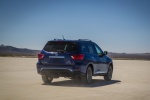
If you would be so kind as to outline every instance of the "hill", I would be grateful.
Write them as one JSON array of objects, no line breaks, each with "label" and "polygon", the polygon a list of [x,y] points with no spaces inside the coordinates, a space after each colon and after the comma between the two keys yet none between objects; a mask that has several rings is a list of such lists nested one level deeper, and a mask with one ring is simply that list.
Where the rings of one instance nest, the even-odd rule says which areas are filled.
[{"label": "hill", "polygon": [[0,45],[0,56],[11,56],[13,57],[18,56],[20,57],[24,56],[29,57],[33,57],[37,56],[37,54],[41,51],[37,50],[33,50],[24,48],[18,48],[11,46]]},{"label": "hill", "polygon": [[150,53],[134,53],[130,54],[124,53],[114,53],[110,52],[109,51],[108,56],[114,59],[122,59],[126,60],[124,59],[129,60],[150,60]]}]

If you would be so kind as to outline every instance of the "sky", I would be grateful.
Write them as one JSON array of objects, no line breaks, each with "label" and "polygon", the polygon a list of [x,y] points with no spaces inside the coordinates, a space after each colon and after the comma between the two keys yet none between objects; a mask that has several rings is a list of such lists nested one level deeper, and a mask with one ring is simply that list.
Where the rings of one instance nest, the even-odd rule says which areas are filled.
[{"label": "sky", "polygon": [[128,53],[150,53],[150,0],[0,0],[0,44],[9,45],[21,48],[25,48],[37,50],[41,50],[48,40],[52,40],[56,38],[62,39],[62,35],[67,39],[72,40],[85,39],[89,39],[96,43],[104,50],[109,52]]}]

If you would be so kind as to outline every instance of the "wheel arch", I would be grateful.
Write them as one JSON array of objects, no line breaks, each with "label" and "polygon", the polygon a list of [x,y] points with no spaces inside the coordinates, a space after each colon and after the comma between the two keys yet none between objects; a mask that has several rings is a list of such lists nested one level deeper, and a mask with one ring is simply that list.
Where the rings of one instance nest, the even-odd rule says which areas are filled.
[{"label": "wheel arch", "polygon": [[89,63],[87,68],[90,66],[92,70],[92,74],[94,74],[94,67],[92,63]]},{"label": "wheel arch", "polygon": [[112,62],[108,64],[110,65],[108,66],[111,66],[113,71],[113,63]]}]

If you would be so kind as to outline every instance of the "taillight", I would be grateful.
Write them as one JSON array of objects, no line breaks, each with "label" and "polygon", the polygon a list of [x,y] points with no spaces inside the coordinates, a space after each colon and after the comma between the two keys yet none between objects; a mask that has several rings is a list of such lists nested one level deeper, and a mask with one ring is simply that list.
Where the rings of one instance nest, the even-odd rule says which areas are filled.
[{"label": "taillight", "polygon": [[38,59],[40,60],[44,58],[44,54],[38,54]]},{"label": "taillight", "polygon": [[70,57],[74,60],[83,60],[84,56],[84,54],[76,54],[74,55],[73,55]]}]

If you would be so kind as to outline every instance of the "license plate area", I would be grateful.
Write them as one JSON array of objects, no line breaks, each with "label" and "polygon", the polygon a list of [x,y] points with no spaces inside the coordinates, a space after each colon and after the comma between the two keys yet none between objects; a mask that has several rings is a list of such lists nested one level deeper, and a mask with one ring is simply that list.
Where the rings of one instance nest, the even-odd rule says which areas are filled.
[{"label": "license plate area", "polygon": [[64,63],[64,59],[62,58],[54,58],[53,61],[55,63]]},{"label": "license plate area", "polygon": [[55,64],[64,64],[65,60],[64,62],[65,57],[63,56],[49,56],[49,62]]}]

